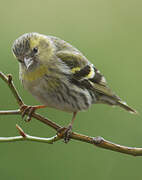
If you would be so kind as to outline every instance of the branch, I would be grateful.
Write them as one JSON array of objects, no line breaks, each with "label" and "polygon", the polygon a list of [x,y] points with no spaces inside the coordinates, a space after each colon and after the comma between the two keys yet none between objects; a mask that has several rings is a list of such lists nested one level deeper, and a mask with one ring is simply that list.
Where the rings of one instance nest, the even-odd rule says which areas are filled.
[{"label": "branch", "polygon": [[0,137],[0,142],[7,142],[22,141],[30,141],[41,142],[50,144],[54,144],[52,143],[61,139],[60,137],[56,135],[50,138],[45,138],[37,137],[26,134],[20,126],[16,125],[17,130],[18,129],[20,136],[10,137]]},{"label": "branch", "polygon": [[[81,141],[92,144],[98,147],[114,151],[118,152],[135,156],[142,156],[142,148],[130,147],[124,146],[110,142],[101,137],[92,137],[84,135],[74,132],[72,132],[70,136],[70,139]],[[58,133],[54,136],[50,138],[44,138],[32,136],[27,134],[17,125],[16,126],[17,130],[18,129],[20,136],[10,137],[0,137],[0,142],[6,142],[21,141],[25,140],[30,141],[42,142],[51,144],[56,141],[60,140],[64,138],[65,131],[63,131],[60,133]],[[19,106],[19,109],[15,110],[12,110],[0,111],[0,115],[21,115],[21,108],[24,104],[25,105],[23,101],[15,87],[12,80],[12,76],[10,75],[7,76],[0,72],[0,78],[7,84],[15,98]],[[59,125],[55,123],[47,118],[44,117],[37,113],[33,113],[32,116],[33,117],[38,120],[52,128],[58,132],[58,129],[63,128]],[[66,129],[66,128],[63,129],[67,130]]]},{"label": "branch", "polygon": [[12,92],[12,93],[17,101],[18,105],[20,106],[24,104],[22,100],[15,87],[12,81],[12,76],[10,74],[6,76],[7,75],[4,75],[1,71],[0,74],[0,78],[7,83],[8,86]]}]

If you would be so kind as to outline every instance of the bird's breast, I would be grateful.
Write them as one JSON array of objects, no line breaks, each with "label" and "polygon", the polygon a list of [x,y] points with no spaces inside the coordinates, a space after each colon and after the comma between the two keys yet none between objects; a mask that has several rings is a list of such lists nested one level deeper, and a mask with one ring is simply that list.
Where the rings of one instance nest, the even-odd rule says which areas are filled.
[{"label": "bird's breast", "polygon": [[43,104],[49,107],[58,109],[64,111],[68,112],[72,112],[84,110],[89,108],[92,103],[92,98],[90,94],[87,90],[84,89],[84,90],[72,84],[66,79],[57,78],[44,76],[38,77],[38,79],[33,79],[32,77],[32,81],[27,78],[29,76],[25,75],[26,78],[22,78],[22,82],[25,88],[37,99]]}]

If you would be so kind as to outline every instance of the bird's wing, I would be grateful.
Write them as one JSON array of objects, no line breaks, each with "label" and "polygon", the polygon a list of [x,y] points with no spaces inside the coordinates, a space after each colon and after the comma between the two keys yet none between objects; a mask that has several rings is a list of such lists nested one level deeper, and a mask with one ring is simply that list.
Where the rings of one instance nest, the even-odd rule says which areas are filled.
[{"label": "bird's wing", "polygon": [[117,96],[108,86],[106,81],[104,77],[96,67],[92,64],[78,51],[59,51],[57,54],[58,58],[59,58],[69,67],[70,67],[72,74],[70,81],[79,87],[83,89],[86,89],[94,91],[95,94],[98,93],[98,103],[105,103],[111,105],[117,105],[128,111],[132,113],[136,113],[136,111],[132,108],[130,107]]},{"label": "bird's wing", "polygon": [[108,86],[106,81],[104,77],[100,72],[100,71],[95,68],[94,65],[90,64],[91,65],[87,65],[82,69],[74,74],[74,82],[76,82],[77,78],[80,82],[83,87],[90,89],[96,93],[97,91],[98,95],[98,98],[97,103],[105,103],[111,105],[117,105],[129,112],[132,113],[137,113],[137,111],[126,104],[126,102],[122,101],[119,96],[116,95]]},{"label": "bird's wing", "polygon": [[83,85],[85,89],[86,88],[88,87],[89,89],[91,88],[102,94],[109,96],[113,97],[112,96],[116,97],[116,96],[107,85],[107,83],[104,77],[96,67],[92,64],[78,51],[60,51],[57,53],[57,57],[61,59],[71,70],[73,75],[72,76],[72,82],[79,86],[80,85],[83,89]]},{"label": "bird's wing", "polygon": [[88,81],[92,87],[92,89],[101,94],[104,95],[111,97],[118,98],[116,99],[120,99],[119,97],[115,95],[113,91],[108,87],[106,80],[102,74],[100,72],[93,64],[88,64],[90,65],[87,65],[82,69],[78,72],[77,71],[74,75],[74,78],[79,80],[80,81],[84,82]]},{"label": "bird's wing", "polygon": [[81,55],[83,54],[76,50],[71,50],[73,49],[70,50],[58,51],[56,54],[57,57],[62,60],[62,62],[66,64],[72,71],[74,74],[76,71],[80,71],[83,68],[88,64],[90,64],[90,63],[85,56]]}]

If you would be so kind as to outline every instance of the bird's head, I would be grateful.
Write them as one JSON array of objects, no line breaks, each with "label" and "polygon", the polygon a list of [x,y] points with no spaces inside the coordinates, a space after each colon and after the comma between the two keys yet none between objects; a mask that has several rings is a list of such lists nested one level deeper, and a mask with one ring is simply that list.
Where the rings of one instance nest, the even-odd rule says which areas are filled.
[{"label": "bird's head", "polygon": [[42,61],[46,61],[50,60],[50,59],[53,54],[53,50],[54,50],[52,41],[47,36],[37,33],[28,33],[26,34],[25,34],[16,39],[14,43],[13,44],[12,49],[13,53],[16,58],[26,69],[30,69],[37,66],[38,64],[42,64]]}]

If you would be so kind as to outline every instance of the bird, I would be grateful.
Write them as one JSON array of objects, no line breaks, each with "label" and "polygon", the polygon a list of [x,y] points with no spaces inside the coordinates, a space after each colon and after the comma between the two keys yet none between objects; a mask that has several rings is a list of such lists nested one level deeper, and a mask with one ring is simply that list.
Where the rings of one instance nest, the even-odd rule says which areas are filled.
[{"label": "bird", "polygon": [[67,42],[57,37],[53,36],[40,34],[41,33],[31,32],[22,35],[15,40],[12,46],[12,51],[19,63],[19,76],[24,88],[28,90],[42,105],[36,106],[30,111],[32,112],[36,109],[47,107],[54,108],[63,111],[68,112],[73,114],[72,119],[67,128],[66,136],[65,140],[69,139],[69,133],[72,129],[72,126],[78,112],[86,110],[93,104],[106,104],[112,106],[119,106],[127,111],[131,113],[136,113],[137,111],[126,104],[119,96],[114,93],[108,85],[106,80],[102,73],[91,62],[76,48]]}]

